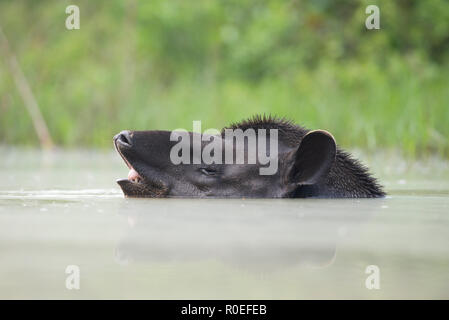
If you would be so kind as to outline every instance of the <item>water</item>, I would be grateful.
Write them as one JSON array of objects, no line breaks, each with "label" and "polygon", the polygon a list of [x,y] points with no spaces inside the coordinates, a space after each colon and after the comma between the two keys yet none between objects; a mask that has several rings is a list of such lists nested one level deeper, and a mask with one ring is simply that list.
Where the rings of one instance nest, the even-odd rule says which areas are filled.
[{"label": "water", "polygon": [[[361,156],[386,186],[390,196],[384,199],[366,200],[270,200],[124,199],[114,179],[126,177],[127,168],[116,154],[84,151],[59,151],[52,153],[40,153],[35,150],[0,149],[0,298],[126,298],[277,299],[326,298],[449,298],[449,164],[439,158],[409,163],[394,155],[385,153],[370,157]],[[80,290],[66,289],[66,268],[71,264],[80,268]],[[369,265],[378,266],[380,274],[379,289],[367,289],[365,283],[368,276],[365,271]]]}]

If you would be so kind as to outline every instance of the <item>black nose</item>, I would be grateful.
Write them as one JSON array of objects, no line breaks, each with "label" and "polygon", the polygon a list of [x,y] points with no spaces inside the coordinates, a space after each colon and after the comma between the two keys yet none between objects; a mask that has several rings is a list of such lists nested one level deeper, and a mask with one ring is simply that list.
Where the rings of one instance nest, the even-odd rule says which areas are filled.
[{"label": "black nose", "polygon": [[131,146],[132,144],[131,140],[131,136],[130,131],[126,130],[125,130],[114,136],[114,141],[124,145]]}]

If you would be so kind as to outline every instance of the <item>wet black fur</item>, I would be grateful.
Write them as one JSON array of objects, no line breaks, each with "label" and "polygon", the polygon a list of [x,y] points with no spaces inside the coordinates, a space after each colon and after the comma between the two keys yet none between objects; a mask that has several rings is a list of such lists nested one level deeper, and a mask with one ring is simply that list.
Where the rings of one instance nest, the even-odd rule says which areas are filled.
[{"label": "wet black fur", "polygon": [[[382,187],[373,176],[372,177],[367,168],[357,160],[351,157],[349,153],[337,147],[336,159],[327,177],[321,183],[314,185],[307,185],[299,186],[290,196],[295,198],[310,197],[332,197],[355,198],[373,198],[382,197],[386,195]],[[257,129],[274,129],[278,129],[279,139],[291,147],[298,146],[305,134],[310,131],[286,119],[262,115],[264,116],[255,116],[249,119],[236,123],[231,124],[228,128],[235,129],[239,128],[243,130],[250,128],[254,129],[257,134]]]}]

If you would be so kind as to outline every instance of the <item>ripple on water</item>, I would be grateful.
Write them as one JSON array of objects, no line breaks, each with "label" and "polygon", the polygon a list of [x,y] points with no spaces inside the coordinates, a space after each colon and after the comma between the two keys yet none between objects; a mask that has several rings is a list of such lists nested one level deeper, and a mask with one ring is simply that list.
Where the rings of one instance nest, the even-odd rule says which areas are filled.
[{"label": "ripple on water", "polygon": [[36,199],[40,200],[45,199],[73,199],[94,198],[99,199],[118,198],[123,197],[122,191],[115,189],[94,189],[72,190],[57,190],[51,189],[49,190],[20,190],[0,191],[0,200],[25,199]]}]

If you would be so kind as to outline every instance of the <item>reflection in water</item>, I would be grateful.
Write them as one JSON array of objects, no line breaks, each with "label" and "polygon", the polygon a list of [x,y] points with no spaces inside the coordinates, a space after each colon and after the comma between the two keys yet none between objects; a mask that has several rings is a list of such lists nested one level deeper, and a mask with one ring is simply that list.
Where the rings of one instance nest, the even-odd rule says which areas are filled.
[{"label": "reflection in water", "polygon": [[[129,199],[119,212],[127,217],[128,227],[125,235],[116,247],[116,259],[119,263],[146,262],[172,262],[214,260],[253,270],[268,270],[296,266],[326,267],[335,261],[338,238],[355,229],[381,207],[383,200],[314,200],[198,200],[174,200],[169,204],[165,201],[152,200],[150,206],[148,202],[148,210],[141,211],[145,200],[139,199]],[[327,201],[330,205],[326,211],[321,210]]]},{"label": "reflection in water", "polygon": [[[382,298],[449,298],[449,166],[447,161],[439,160],[406,164],[405,160],[377,153],[365,161],[385,185],[391,196],[385,199],[359,200],[290,199],[276,200],[125,199],[114,181],[127,172],[118,154],[83,151],[60,151],[48,154],[32,150],[0,149],[3,158],[0,163],[0,298],[44,299],[49,298],[92,298],[215,299]],[[79,265],[81,272],[81,291],[67,290],[65,284],[67,265]],[[380,290],[367,290],[365,268],[369,265],[378,265],[381,275]]]}]

